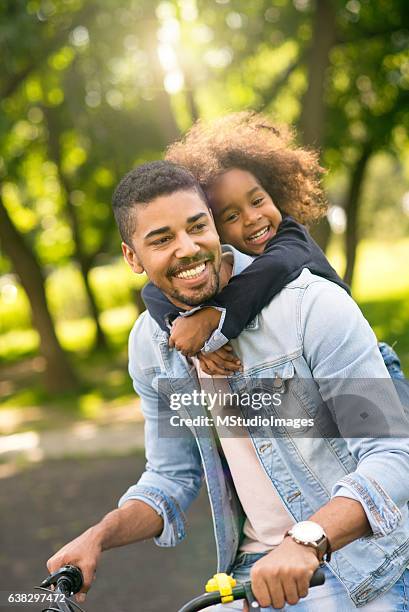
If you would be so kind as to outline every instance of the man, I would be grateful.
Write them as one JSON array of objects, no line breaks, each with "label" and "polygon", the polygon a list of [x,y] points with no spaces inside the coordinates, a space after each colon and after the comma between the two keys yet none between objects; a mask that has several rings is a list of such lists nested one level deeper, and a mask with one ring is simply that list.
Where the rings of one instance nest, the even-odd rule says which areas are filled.
[{"label": "man", "polygon": [[[153,536],[160,546],[173,546],[185,536],[184,512],[198,493],[204,472],[213,512],[219,571],[234,571],[236,577],[251,576],[254,593],[262,607],[296,605],[295,610],[323,609],[348,610],[360,605],[366,611],[408,609],[400,606],[408,577],[409,549],[408,497],[409,449],[407,438],[353,437],[344,404],[331,399],[330,380],[335,381],[338,395],[346,391],[348,379],[385,379],[389,378],[370,327],[351,298],[339,287],[304,270],[298,279],[289,284],[233,343],[245,370],[227,379],[230,390],[239,393],[260,388],[268,381],[285,396],[291,391],[291,400],[284,403],[294,420],[307,416],[320,419],[323,398],[330,409],[334,425],[351,437],[302,437],[285,432],[279,437],[248,428],[245,437],[228,442],[219,439],[225,455],[219,451],[216,434],[200,435],[194,426],[184,428],[181,436],[160,437],[173,412],[159,401],[164,380],[173,394],[192,396],[199,391],[200,367],[169,348],[167,336],[146,312],[140,317],[132,330],[129,345],[129,370],[142,401],[145,423],[147,467],[141,479],[124,494],[115,510],[53,556],[47,564],[50,573],[67,562],[81,567],[85,578],[84,593],[89,589],[102,551]],[[121,181],[114,196],[114,212],[122,236],[124,256],[135,274],[144,272],[180,310],[190,310],[212,297],[227,283],[232,273],[239,273],[252,259],[232,249],[223,255],[206,199],[189,171],[167,162],[154,162],[135,169]],[[321,561],[327,560],[327,584],[308,593],[308,583]],[[379,391],[390,408],[396,397],[387,380]],[[298,396],[292,384],[297,376],[308,382],[308,392]],[[207,415],[206,407],[186,408],[186,416]],[[222,464],[227,461],[233,481]],[[244,510],[244,528],[239,511]]]}]

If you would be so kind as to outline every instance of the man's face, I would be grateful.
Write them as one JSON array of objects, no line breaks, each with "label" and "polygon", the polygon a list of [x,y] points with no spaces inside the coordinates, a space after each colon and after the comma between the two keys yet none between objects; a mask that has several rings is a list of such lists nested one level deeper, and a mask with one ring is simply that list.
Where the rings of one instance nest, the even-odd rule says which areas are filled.
[{"label": "man's face", "polygon": [[221,257],[220,243],[210,211],[197,192],[192,190],[161,196],[145,205],[135,204],[136,228],[131,245],[122,244],[124,256],[134,272],[141,273],[145,271],[152,282],[176,305],[183,308],[197,305],[211,298],[218,292]]}]

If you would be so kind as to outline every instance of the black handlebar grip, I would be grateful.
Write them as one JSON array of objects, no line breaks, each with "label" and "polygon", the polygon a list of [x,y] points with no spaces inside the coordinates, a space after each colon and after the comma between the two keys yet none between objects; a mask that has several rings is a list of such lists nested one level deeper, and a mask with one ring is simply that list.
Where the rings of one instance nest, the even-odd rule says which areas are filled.
[{"label": "black handlebar grip", "polygon": [[310,581],[310,585],[308,586],[313,587],[323,585],[325,582],[325,576],[324,572],[320,569],[317,569],[314,573]]},{"label": "black handlebar grip", "polygon": [[83,584],[83,576],[80,568],[71,565],[67,565],[60,568],[55,572],[49,575],[41,584],[42,587],[49,587],[54,584],[62,592],[69,596],[70,594],[79,592]]}]

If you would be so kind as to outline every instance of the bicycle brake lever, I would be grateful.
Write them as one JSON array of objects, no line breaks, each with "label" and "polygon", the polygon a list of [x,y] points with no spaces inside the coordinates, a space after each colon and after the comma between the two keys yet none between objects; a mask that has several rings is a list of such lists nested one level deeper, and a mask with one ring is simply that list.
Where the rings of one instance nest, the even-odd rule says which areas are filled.
[{"label": "bicycle brake lever", "polygon": [[245,598],[249,606],[249,611],[252,612],[260,612],[260,607],[256,599],[255,598],[251,588],[251,582],[245,582],[243,585],[245,593]]},{"label": "bicycle brake lever", "polygon": [[81,570],[77,566],[67,565],[60,568],[50,575],[41,583],[41,587],[46,588],[50,587],[52,585],[57,585],[59,581],[63,580],[67,585],[72,593],[77,593],[81,589],[83,582],[83,576]]}]

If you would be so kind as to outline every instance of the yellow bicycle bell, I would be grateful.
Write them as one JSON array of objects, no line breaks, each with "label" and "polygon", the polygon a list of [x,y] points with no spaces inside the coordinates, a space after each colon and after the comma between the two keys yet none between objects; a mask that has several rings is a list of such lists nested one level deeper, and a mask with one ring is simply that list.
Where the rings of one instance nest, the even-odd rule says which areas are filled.
[{"label": "yellow bicycle bell", "polygon": [[232,592],[232,588],[236,586],[237,584],[236,580],[230,576],[224,573],[217,573],[210,579],[208,581],[205,588],[206,592],[212,592],[219,591],[221,598],[221,603],[228,603],[234,600]]}]

